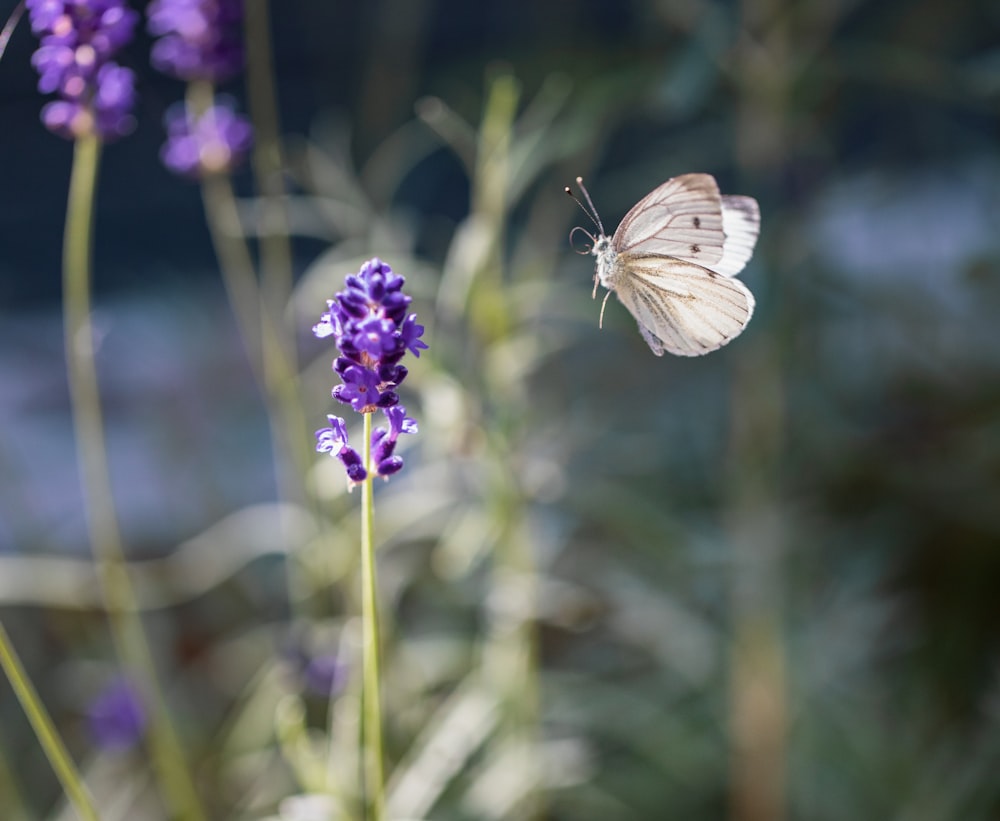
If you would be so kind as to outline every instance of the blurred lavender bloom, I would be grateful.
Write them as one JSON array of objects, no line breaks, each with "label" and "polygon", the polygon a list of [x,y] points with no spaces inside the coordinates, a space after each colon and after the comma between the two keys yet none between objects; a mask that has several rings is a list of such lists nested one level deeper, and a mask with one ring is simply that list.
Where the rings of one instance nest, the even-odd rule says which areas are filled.
[{"label": "blurred lavender bloom", "polygon": [[293,629],[282,643],[282,654],[288,661],[305,689],[314,694],[324,697],[338,694],[346,682],[348,669],[346,665],[332,648],[332,643],[317,636],[307,627],[300,625]]},{"label": "blurred lavender bloom", "polygon": [[304,685],[309,691],[319,696],[328,697],[332,694],[337,694],[343,687],[346,681],[347,673],[346,666],[335,653],[327,653],[313,656],[308,660],[302,673]]},{"label": "blurred lavender bloom", "polygon": [[161,159],[170,170],[180,175],[196,178],[211,174],[228,172],[243,159],[253,142],[252,126],[246,118],[236,113],[234,103],[229,98],[219,97],[214,105],[197,117],[185,104],[179,103],[169,108],[164,119],[168,138],[161,151]]},{"label": "blurred lavender bloom", "polygon": [[87,713],[88,727],[96,745],[104,749],[126,749],[135,745],[142,737],[147,723],[146,712],[143,706],[138,692],[128,680],[122,677],[117,677],[90,704]]},{"label": "blurred lavender bloom", "polygon": [[243,66],[242,26],[243,12],[243,0],[154,0],[147,9],[148,30],[157,40],[151,52],[151,62],[159,71],[185,81],[205,80],[214,83],[221,83],[237,75]]},{"label": "blurred lavender bloom", "polygon": [[132,39],[138,15],[125,5],[125,0],[27,0],[26,4],[32,29],[42,42],[31,60],[39,75],[38,89],[43,93],[56,93],[62,98],[43,107],[42,119],[47,128],[60,135],[72,139],[94,133],[107,141],[130,133],[135,124],[131,112],[135,104],[134,76],[131,71],[116,64],[111,58]]},{"label": "blurred lavender bloom", "polygon": [[363,264],[358,274],[346,276],[346,289],[327,301],[327,309],[312,330],[318,338],[334,337],[341,355],[334,360],[333,369],[343,381],[332,390],[332,397],[350,406],[358,413],[370,413],[382,409],[389,422],[389,428],[377,428],[372,435],[373,457],[371,465],[357,467],[356,452],[348,448],[345,423],[340,417],[328,416],[332,426],[316,432],[318,452],[332,452],[344,462],[351,482],[361,481],[371,472],[381,476],[391,475],[402,467],[402,459],[393,453],[399,433],[416,433],[417,426],[399,403],[397,389],[409,372],[400,362],[408,350],[416,356],[428,346],[420,339],[425,328],[416,323],[416,315],[405,312],[412,299],[401,291],[405,279],[393,273],[391,267],[376,257]]}]

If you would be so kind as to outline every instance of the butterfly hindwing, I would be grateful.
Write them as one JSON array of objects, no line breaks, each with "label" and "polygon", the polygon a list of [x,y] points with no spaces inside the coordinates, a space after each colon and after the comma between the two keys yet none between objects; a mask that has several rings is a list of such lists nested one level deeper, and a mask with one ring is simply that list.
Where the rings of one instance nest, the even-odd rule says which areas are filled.
[{"label": "butterfly hindwing", "polygon": [[662,355],[665,350],[678,355],[695,356],[710,352],[724,345],[742,332],[753,313],[754,299],[748,289],[740,282],[697,265],[670,258],[644,255],[640,257],[626,255],[621,261],[629,273],[615,290],[619,298],[636,319],[641,333],[655,354]]}]

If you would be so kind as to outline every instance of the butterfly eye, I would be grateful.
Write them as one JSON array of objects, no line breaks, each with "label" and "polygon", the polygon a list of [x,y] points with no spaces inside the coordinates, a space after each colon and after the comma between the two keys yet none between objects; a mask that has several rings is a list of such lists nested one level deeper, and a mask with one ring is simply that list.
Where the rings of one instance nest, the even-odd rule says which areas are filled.
[{"label": "butterfly eye", "polygon": [[[571,231],[569,235],[569,240],[571,248],[577,253],[583,255],[591,255],[596,239],[590,232],[580,226],[576,226]],[[589,244],[582,248],[575,247],[574,242],[574,237],[578,231],[589,239]]]}]

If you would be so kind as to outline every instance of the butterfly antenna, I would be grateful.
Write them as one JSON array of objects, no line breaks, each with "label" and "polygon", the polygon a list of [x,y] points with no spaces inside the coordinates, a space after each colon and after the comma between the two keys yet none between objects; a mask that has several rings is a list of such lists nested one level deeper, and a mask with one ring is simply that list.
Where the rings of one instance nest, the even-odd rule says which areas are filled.
[{"label": "butterfly antenna", "polygon": [[584,195],[589,208],[576,196],[573,193],[569,186],[564,187],[565,192],[580,208],[594,224],[598,229],[601,235],[605,234],[601,221],[593,204],[589,194],[583,184],[581,177],[577,177],[576,180]]},{"label": "butterfly antenna", "polygon": [[0,34],[0,58],[2,58],[8,43],[25,9],[25,4],[22,0],[11,13]]},{"label": "butterfly antenna", "polygon": [[576,180],[577,184],[580,188],[584,195],[587,203],[590,209],[591,217],[599,229],[602,235],[606,234],[596,208],[593,203],[588,191],[584,185],[582,177],[577,176]]}]

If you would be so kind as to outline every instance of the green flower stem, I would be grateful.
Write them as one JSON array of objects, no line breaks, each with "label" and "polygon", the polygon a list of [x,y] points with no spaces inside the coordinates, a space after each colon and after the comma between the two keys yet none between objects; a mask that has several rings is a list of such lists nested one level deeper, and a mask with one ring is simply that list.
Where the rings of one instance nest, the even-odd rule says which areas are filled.
[{"label": "green flower stem", "polygon": [[[202,196],[207,223],[229,301],[258,386],[266,406],[274,452],[280,497],[286,501],[303,500],[313,509],[316,499],[306,494],[302,482],[308,471],[310,433],[299,397],[298,380],[294,357],[273,315],[262,303],[262,295],[256,279],[254,263],[245,239],[239,232],[239,212],[230,179],[221,175],[212,175],[202,181]],[[306,580],[294,572],[294,563],[286,562],[286,574],[290,607],[294,613],[308,594]],[[326,521],[314,510],[316,522]]]},{"label": "green flower stem", "polygon": [[262,283],[265,304],[273,311],[276,318],[281,317],[291,294],[293,282],[292,258],[290,245],[278,107],[274,76],[269,3],[265,0],[248,0],[245,4],[245,40],[247,44],[247,99],[255,133],[252,162],[256,185],[260,197],[262,232],[260,240]]},{"label": "green flower stem", "polygon": [[374,539],[373,477],[371,473],[371,436],[372,430],[371,413],[364,413],[364,464],[370,473],[362,483],[362,599],[363,643],[363,740],[366,792],[373,821],[381,821],[385,818],[384,769],[380,685],[380,650]]},{"label": "green flower stem", "polygon": [[[274,451],[280,497],[285,500],[303,502],[314,508],[316,502],[303,488],[303,479],[309,470],[311,433],[301,404],[294,342],[282,325],[287,293],[280,297],[272,287],[269,300],[256,276],[256,267],[241,226],[236,197],[229,177],[215,173],[202,180],[201,191],[207,223],[229,301],[259,389],[266,405]],[[188,108],[200,115],[213,104],[214,90],[210,83],[189,83],[186,96]],[[294,612],[308,593],[304,580],[297,577],[289,562],[287,576],[290,606]],[[262,267],[266,268],[277,254],[264,255],[263,249],[280,243],[273,239],[262,243]],[[316,522],[325,519],[314,509]]]},{"label": "green flower stem", "polygon": [[30,817],[27,809],[27,805],[22,791],[12,771],[9,757],[4,749],[0,746],[0,798],[0,812],[6,813],[3,817],[15,821],[24,821]]},{"label": "green flower stem", "polygon": [[70,395],[89,535],[117,653],[142,694],[151,716],[150,737],[155,769],[163,797],[178,818],[199,821],[205,817],[186,766],[184,754],[174,730],[157,679],[152,655],[142,626],[135,596],[126,568],[125,557],[114,504],[104,441],[104,430],[95,361],[90,296],[94,203],[101,144],[96,136],[84,136],[76,141],[71,175],[63,251],[64,297],[64,330]]},{"label": "green flower stem", "polygon": [[5,628],[0,623],[0,664],[3,668],[39,741],[67,796],[81,818],[85,821],[96,821],[100,818],[92,799],[49,716],[32,685],[11,643]]}]

